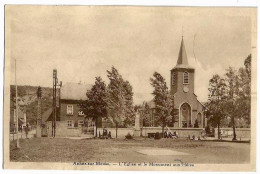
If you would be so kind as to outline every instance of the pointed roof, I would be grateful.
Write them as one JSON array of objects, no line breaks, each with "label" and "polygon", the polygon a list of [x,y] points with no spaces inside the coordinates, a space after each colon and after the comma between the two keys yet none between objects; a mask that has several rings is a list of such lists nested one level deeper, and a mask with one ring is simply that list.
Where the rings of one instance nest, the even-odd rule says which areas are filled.
[{"label": "pointed roof", "polygon": [[175,65],[174,69],[179,68],[184,68],[193,69],[193,68],[189,66],[188,61],[187,54],[185,48],[183,37],[182,35],[182,39],[180,48],[177,62],[176,67]]},{"label": "pointed roof", "polygon": [[179,64],[188,65],[188,61],[186,52],[184,43],[183,38],[182,36],[181,46],[180,47],[178,59],[177,64]]}]

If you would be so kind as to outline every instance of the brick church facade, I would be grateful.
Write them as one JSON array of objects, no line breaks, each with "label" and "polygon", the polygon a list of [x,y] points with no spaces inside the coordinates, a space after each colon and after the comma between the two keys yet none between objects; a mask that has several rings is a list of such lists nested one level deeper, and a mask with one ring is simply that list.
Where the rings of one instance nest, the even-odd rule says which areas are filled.
[{"label": "brick church facade", "polygon": [[176,66],[171,70],[171,79],[170,92],[174,97],[174,108],[179,110],[178,115],[179,115],[178,119],[178,122],[173,126],[181,128],[186,127],[194,127],[195,121],[197,120],[199,128],[200,127],[204,127],[204,109],[203,105],[199,102],[195,93],[194,94],[194,89],[195,69],[190,66],[189,65],[184,43],[183,38],[182,39],[179,54]]},{"label": "brick church facade", "polygon": [[[178,128],[192,128],[196,127],[201,128],[205,127],[204,106],[199,102],[195,93],[194,94],[194,89],[195,69],[188,64],[188,60],[183,39],[182,39],[176,66],[170,71],[170,92],[174,97],[174,111],[178,111],[176,116],[174,122],[169,124],[168,126]],[[150,123],[145,126],[154,127],[159,126],[155,122],[155,105],[153,101],[147,103],[151,110]],[[194,123],[197,122],[197,124]]]}]

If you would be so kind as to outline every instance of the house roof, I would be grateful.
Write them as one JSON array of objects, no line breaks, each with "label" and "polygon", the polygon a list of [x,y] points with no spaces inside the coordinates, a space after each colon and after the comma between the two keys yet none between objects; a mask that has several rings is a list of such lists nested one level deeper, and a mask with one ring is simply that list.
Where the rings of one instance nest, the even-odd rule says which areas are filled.
[{"label": "house roof", "polygon": [[85,100],[87,99],[86,92],[92,88],[92,85],[88,84],[78,83],[67,83],[61,87],[61,90],[60,99],[73,100]]},{"label": "house roof", "polygon": [[[24,114],[25,114],[19,107],[18,110],[18,117],[20,122],[24,122]],[[15,109],[14,109],[10,118],[10,123],[13,123],[17,121],[15,120],[14,119],[16,113]]]},{"label": "house roof", "polygon": [[49,108],[46,112],[43,113],[42,118],[42,122],[46,122],[48,119],[52,114],[52,112],[53,108]]},{"label": "house roof", "polygon": [[[53,119],[53,108],[52,107],[50,108],[42,114],[42,121],[43,123],[48,121],[52,121]],[[60,112],[59,107],[56,107],[56,112],[57,110],[56,117],[56,121],[60,121]]]}]

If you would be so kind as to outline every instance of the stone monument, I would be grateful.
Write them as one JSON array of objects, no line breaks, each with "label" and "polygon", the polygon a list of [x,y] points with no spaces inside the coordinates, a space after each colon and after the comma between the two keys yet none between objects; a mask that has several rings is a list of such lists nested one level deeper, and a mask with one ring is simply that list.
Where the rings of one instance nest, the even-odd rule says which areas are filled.
[{"label": "stone monument", "polygon": [[140,114],[137,110],[135,120],[134,135],[136,136],[140,136],[141,132],[140,125]]}]

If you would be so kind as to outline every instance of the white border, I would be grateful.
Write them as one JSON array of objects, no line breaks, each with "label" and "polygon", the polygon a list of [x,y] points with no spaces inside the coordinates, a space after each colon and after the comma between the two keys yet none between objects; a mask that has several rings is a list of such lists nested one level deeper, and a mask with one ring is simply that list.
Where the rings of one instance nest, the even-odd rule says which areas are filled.
[{"label": "white border", "polygon": [[[0,33],[1,31],[0,38],[0,65],[1,69],[0,74],[1,79],[0,82],[0,108],[3,108],[3,90],[4,80],[3,78],[4,58],[4,4],[23,4],[46,5],[123,5],[146,6],[191,6],[212,7],[216,6],[221,7],[259,7],[260,2],[257,0],[163,0],[165,1],[159,0],[2,0],[0,3],[0,27],[1,25]],[[36,173],[40,173],[44,174],[49,171],[17,170],[5,170],[1,169],[0,173],[18,173],[22,174],[24,173],[29,174]],[[59,170],[55,171],[51,171],[51,173],[81,173],[86,171],[66,171]],[[3,134],[3,110],[1,110],[0,114],[1,120],[0,118],[0,123],[2,126],[0,130],[0,134],[4,135]],[[260,125],[258,120],[257,125],[257,144],[259,148],[259,145],[260,129],[258,128]],[[260,84],[259,79],[260,72],[258,70],[257,75],[257,91],[259,91]],[[257,150],[257,170],[259,173],[259,150]],[[0,160],[3,165],[3,146],[1,146],[1,155]],[[103,173],[123,173],[116,171],[108,171]],[[257,104],[260,100],[260,96],[257,92]],[[102,173],[95,171],[87,171],[89,173]],[[260,62],[258,61],[256,66],[260,67]],[[257,113],[259,113],[260,107],[257,108]],[[259,43],[257,46],[257,50],[259,50]],[[151,171],[145,173],[156,173]],[[134,173],[144,173],[140,171]],[[3,135],[1,139],[3,144]],[[188,172],[191,173],[199,173],[197,172]],[[258,24],[259,22],[259,14],[258,16]],[[259,34],[258,37],[257,41],[259,41]],[[123,172],[126,173],[133,173],[131,172]],[[230,172],[223,172],[226,173],[232,173]],[[259,58],[259,53],[257,53],[257,54]],[[170,171],[165,173],[171,173]],[[237,173],[243,173],[242,171]],[[209,173],[208,171],[204,173]]]}]

